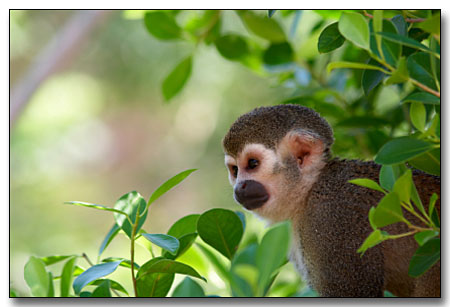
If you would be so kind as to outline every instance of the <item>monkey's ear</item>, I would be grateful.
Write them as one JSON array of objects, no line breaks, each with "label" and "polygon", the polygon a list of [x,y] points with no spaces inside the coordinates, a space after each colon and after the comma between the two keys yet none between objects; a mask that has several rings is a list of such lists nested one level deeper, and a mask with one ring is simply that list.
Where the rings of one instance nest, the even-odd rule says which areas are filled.
[{"label": "monkey's ear", "polygon": [[313,165],[322,160],[324,149],[324,144],[322,140],[311,133],[304,131],[291,131],[283,138],[279,145],[279,150],[282,156],[286,157],[288,155],[293,156],[297,161],[297,163],[300,168],[304,168]]}]

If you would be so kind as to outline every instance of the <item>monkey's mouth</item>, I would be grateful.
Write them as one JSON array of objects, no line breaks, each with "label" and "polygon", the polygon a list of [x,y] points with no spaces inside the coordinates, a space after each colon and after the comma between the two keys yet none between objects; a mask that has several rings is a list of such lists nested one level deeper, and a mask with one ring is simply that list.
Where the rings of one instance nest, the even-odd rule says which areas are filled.
[{"label": "monkey's mouth", "polygon": [[269,198],[269,196],[268,194],[264,194],[266,195],[251,197],[247,197],[244,199],[239,199],[238,195],[236,195],[236,200],[247,209],[249,210],[253,210],[261,207],[266,203]]}]

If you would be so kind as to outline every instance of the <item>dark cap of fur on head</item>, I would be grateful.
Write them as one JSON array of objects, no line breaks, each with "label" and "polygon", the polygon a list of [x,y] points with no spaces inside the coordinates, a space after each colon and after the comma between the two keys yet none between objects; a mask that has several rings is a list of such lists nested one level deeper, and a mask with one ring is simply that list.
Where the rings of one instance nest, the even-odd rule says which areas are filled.
[{"label": "dark cap of fur on head", "polygon": [[324,152],[328,155],[330,148],[334,141],[332,129],[326,121],[318,113],[311,109],[303,106],[287,104],[267,107],[259,107],[239,117],[233,124],[223,140],[223,146],[226,154],[236,156],[243,148],[246,144],[253,143],[257,143],[262,144],[269,148],[274,149],[282,138],[291,130],[302,130],[317,136],[324,142],[325,146]]}]

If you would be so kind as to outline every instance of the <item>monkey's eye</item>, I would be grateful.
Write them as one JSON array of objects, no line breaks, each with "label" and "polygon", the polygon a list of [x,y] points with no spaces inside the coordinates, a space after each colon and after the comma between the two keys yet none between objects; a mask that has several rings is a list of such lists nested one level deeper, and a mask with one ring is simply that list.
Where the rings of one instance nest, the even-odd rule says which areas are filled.
[{"label": "monkey's eye", "polygon": [[238,167],[234,165],[234,166],[231,167],[233,176],[236,177],[237,177],[238,173]]},{"label": "monkey's eye", "polygon": [[253,169],[257,167],[259,165],[259,161],[255,159],[249,159],[248,162],[248,167],[249,169]]}]

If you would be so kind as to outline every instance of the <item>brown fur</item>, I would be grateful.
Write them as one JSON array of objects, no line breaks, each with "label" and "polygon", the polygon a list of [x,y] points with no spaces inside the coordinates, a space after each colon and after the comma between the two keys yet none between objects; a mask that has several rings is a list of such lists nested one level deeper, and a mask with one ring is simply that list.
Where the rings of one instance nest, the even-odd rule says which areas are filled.
[{"label": "brown fur", "polygon": [[[347,181],[357,178],[368,178],[378,181],[380,166],[372,162],[351,161],[329,158],[334,136],[328,123],[315,112],[308,108],[294,105],[259,108],[238,118],[224,138],[223,144],[229,163],[239,166],[239,178],[229,178],[232,185],[241,180],[257,180],[264,184],[271,195],[268,202],[253,212],[274,222],[285,219],[292,219],[294,235],[293,249],[291,258],[313,288],[322,296],[349,297],[362,297],[382,296],[385,289],[398,296],[440,296],[440,261],[420,278],[410,278],[407,273],[410,260],[418,246],[412,236],[384,242],[366,251],[362,258],[356,251],[372,230],[368,221],[368,213],[371,207],[376,205],[382,197],[382,193],[352,184]],[[433,176],[414,170],[413,177],[420,196],[426,208],[433,191],[440,197],[440,177]],[[245,171],[245,165],[249,157],[258,157],[262,166],[259,171]],[[404,223],[397,223],[384,228],[390,235],[409,231]],[[405,216],[417,225],[422,224],[406,211]],[[440,215],[440,198],[435,205]],[[300,152],[302,159],[296,160]]]}]

